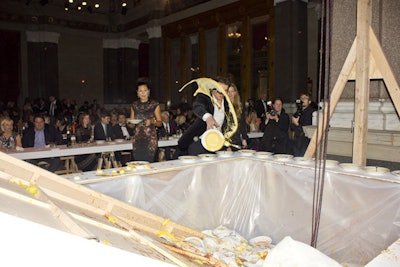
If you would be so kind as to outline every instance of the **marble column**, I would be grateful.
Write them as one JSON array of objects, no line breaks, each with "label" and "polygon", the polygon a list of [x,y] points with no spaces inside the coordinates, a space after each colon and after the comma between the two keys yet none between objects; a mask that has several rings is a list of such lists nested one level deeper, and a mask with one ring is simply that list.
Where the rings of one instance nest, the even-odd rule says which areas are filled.
[{"label": "marble column", "polygon": [[148,35],[149,41],[149,77],[152,82],[152,97],[160,102],[166,102],[169,95],[163,86],[164,82],[164,62],[163,51],[164,53],[163,47],[162,30],[160,26],[151,27],[146,29]]},{"label": "marble column", "polygon": [[114,104],[123,103],[132,103],[136,95],[136,84],[138,76],[138,53],[140,41],[130,38],[123,38],[119,39],[103,39],[104,73],[104,99],[105,103],[110,103]]},{"label": "marble column", "polygon": [[58,69],[58,43],[60,34],[54,32],[32,31],[26,31],[27,43],[27,50],[28,84],[28,95],[31,97],[44,97],[46,98],[51,95],[58,96],[59,94]]},{"label": "marble column", "polygon": [[300,93],[307,91],[307,73],[308,69],[307,56],[307,0],[275,0],[275,54],[274,60],[275,64],[274,97],[282,97],[285,102],[293,102],[299,97]]}]

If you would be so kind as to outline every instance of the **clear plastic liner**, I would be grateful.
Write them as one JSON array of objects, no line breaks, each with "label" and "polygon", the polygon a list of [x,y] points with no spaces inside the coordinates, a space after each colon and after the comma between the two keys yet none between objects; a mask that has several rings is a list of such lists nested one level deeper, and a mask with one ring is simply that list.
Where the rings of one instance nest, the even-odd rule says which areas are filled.
[{"label": "clear plastic liner", "polygon": [[[270,161],[262,161],[251,159],[236,159],[229,161],[219,161],[205,165],[179,170],[162,172],[157,174],[138,176],[87,185],[93,189],[196,230],[213,229],[220,225],[233,229],[247,239],[260,235],[269,235],[275,244],[288,235],[296,240],[309,244],[311,239],[314,173],[314,168]],[[317,249],[337,261],[364,265],[399,238],[400,210],[400,185],[399,181],[380,179],[338,170],[326,170],[322,212],[318,237]]]}]

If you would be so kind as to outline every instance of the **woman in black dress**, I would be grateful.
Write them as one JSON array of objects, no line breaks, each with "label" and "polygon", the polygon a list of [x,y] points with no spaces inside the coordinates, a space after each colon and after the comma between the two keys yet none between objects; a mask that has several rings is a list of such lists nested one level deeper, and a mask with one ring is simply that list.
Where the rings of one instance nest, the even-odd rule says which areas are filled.
[{"label": "woman in black dress", "polygon": [[158,102],[150,99],[149,81],[144,79],[139,79],[137,86],[137,95],[140,100],[133,102],[131,109],[130,120],[140,120],[142,121],[135,126],[135,133],[132,138],[133,152],[133,156],[134,160],[153,162],[155,161],[155,157],[158,147],[156,127],[162,127],[161,110]]},{"label": "woman in black dress", "polygon": [[[77,143],[87,143],[90,141],[92,134],[92,128],[90,120],[90,115],[87,113],[81,113],[79,117],[79,123],[75,130],[76,139]],[[91,171],[96,169],[97,165],[97,154],[93,153],[92,154],[88,154],[78,155],[75,156],[75,160],[77,164],[79,170],[86,171]]]}]

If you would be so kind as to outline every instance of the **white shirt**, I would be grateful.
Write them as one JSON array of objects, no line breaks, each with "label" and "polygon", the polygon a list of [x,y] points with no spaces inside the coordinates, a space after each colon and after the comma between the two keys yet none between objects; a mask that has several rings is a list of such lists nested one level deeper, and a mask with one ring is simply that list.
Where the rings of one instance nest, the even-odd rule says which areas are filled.
[{"label": "white shirt", "polygon": [[130,137],[130,135],[125,125],[121,125],[121,128],[123,135],[124,136],[128,138]]},{"label": "white shirt", "polygon": [[221,131],[221,128],[224,121],[225,115],[224,101],[222,101],[220,108],[218,108],[217,101],[213,95],[214,110],[214,114],[207,113],[203,115],[202,119],[205,121],[211,116],[213,116],[216,122],[218,123],[219,127],[216,128],[220,131]]},{"label": "white shirt", "polygon": [[170,134],[169,123],[167,123],[163,122],[164,128],[168,134],[169,132]]}]

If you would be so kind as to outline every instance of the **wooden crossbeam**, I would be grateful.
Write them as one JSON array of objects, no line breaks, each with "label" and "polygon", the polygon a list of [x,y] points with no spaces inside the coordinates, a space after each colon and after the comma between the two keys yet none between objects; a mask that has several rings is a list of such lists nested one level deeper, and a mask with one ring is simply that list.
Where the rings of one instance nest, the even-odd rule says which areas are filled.
[{"label": "wooden crossbeam", "polygon": [[305,153],[305,157],[313,157],[317,146],[320,142],[329,124],[328,117],[328,109],[330,118],[331,117],[341,96],[347,81],[356,79],[355,106],[355,124],[353,140],[353,162],[365,166],[366,162],[367,138],[368,126],[367,122],[369,98],[369,87],[370,79],[383,79],[387,88],[397,113],[400,117],[400,89],[395,77],[379,42],[373,30],[370,25],[371,9],[371,0],[358,0],[357,31],[357,35],[348,54],[339,76],[331,93],[330,103],[325,103],[324,109],[317,125],[317,129],[313,134],[311,141]]}]

